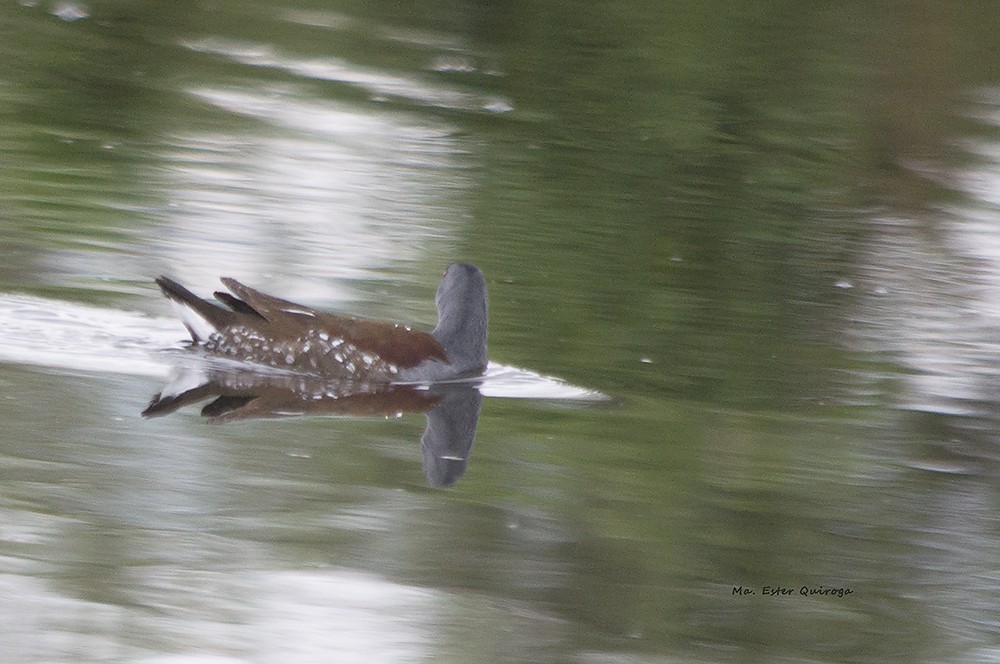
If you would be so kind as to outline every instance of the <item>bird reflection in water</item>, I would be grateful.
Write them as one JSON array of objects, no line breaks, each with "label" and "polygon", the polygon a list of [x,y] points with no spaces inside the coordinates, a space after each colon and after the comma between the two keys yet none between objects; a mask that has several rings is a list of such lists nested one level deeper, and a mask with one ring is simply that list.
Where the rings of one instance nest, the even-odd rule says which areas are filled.
[{"label": "bird reflection in water", "polygon": [[182,369],[166,388],[154,397],[142,416],[157,417],[172,413],[183,407],[212,399],[200,412],[213,423],[310,415],[391,416],[409,412],[425,412],[426,426],[421,438],[424,474],[429,484],[436,487],[446,487],[455,484],[465,472],[478,424],[482,397],[475,383],[463,382],[434,384],[429,386],[367,383],[355,381],[331,381],[312,376],[257,372],[245,369],[212,367],[196,369]]}]

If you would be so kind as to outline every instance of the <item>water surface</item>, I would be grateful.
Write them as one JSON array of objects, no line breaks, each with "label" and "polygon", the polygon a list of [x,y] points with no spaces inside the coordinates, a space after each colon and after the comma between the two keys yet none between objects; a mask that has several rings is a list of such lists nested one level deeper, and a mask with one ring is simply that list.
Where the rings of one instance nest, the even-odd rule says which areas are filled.
[{"label": "water surface", "polygon": [[[993,5],[734,3],[431,3],[394,7],[351,2],[23,2],[0,3],[0,519],[0,649],[10,662],[845,662],[993,661],[1000,650],[997,535],[1000,254],[1000,84]],[[490,374],[468,467],[450,488],[430,487],[422,469],[423,414],[280,418],[213,425],[194,406],[155,420],[140,415],[185,357],[183,333],[151,279],[165,273],[207,294],[224,275],[309,305],[431,328],[439,274],[454,259],[479,264],[491,289]]]}]

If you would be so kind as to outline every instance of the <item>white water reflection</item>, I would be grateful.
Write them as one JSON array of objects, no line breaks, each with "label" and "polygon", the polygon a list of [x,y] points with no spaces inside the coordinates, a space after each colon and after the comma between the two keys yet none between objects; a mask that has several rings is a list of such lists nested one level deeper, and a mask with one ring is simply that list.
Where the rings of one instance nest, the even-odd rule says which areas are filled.
[{"label": "white water reflection", "polygon": [[[980,267],[968,263],[963,267],[958,256],[935,240],[920,233],[917,222],[899,219],[873,220],[878,232],[865,256],[867,274],[859,285],[860,305],[858,321],[865,334],[864,350],[896,355],[913,370],[905,379],[908,388],[904,405],[909,408],[934,412],[960,412],[985,395],[983,391],[996,374],[986,356],[997,350],[979,291],[982,285]],[[948,223],[946,233],[964,233],[960,224]]]},{"label": "white water reflection", "polygon": [[[1000,180],[1000,144],[976,143],[969,151],[980,158],[978,167],[948,173],[947,182],[968,196],[969,205],[948,207],[912,218],[897,216],[874,217],[870,222],[874,232],[863,247],[861,280],[858,285],[857,327],[862,331],[861,349],[896,356],[912,370],[904,379],[906,389],[901,405],[913,410],[955,415],[980,414],[983,404],[995,403],[1000,377],[1000,249],[996,187]],[[929,180],[938,182],[940,174],[919,172]]]},{"label": "white water reflection", "polygon": [[352,280],[381,278],[374,266],[400,265],[425,260],[439,252],[450,256],[448,219],[461,218],[461,194],[469,186],[462,162],[463,149],[446,126],[408,120],[404,114],[365,114],[337,103],[312,101],[280,88],[260,91],[206,87],[191,89],[190,95],[220,110],[267,123],[278,130],[255,131],[238,138],[228,134],[179,132],[168,139],[172,149],[163,156],[165,170],[157,176],[170,199],[170,214],[163,222],[167,227],[153,239],[170,272],[192,283],[213,281],[221,273],[244,277],[269,275],[276,288],[295,292],[305,299],[345,301],[359,298],[347,288]]},{"label": "white water reflection", "polygon": [[514,110],[510,99],[440,83],[411,73],[392,73],[382,70],[365,68],[349,61],[331,57],[305,58],[281,53],[275,48],[265,44],[243,42],[214,37],[182,41],[182,46],[198,53],[219,56],[240,64],[281,70],[299,77],[335,82],[356,86],[368,92],[375,101],[393,98],[424,105],[456,110],[504,113]]},{"label": "white water reflection", "polygon": [[431,646],[435,641],[435,618],[440,614],[438,593],[430,590],[400,585],[366,574],[336,571],[300,572],[265,573],[255,586],[261,590],[251,618],[254,624],[252,639],[259,642],[260,647],[252,649],[255,659],[260,656],[266,661],[392,662],[421,660],[431,654]]},{"label": "white water reflection", "polygon": [[413,661],[428,657],[436,640],[436,615],[441,613],[442,593],[387,581],[375,575],[343,570],[304,571],[190,571],[190,581],[202,584],[201,588],[175,579],[157,578],[157,569],[134,570],[136,583],[171,586],[161,607],[140,605],[153,597],[137,598],[139,605],[123,606],[77,598],[41,578],[19,574],[0,574],[0,592],[6,599],[0,606],[0,635],[6,662],[77,661],[105,661],[121,659],[148,664],[204,664],[256,662],[334,662],[355,663]]}]

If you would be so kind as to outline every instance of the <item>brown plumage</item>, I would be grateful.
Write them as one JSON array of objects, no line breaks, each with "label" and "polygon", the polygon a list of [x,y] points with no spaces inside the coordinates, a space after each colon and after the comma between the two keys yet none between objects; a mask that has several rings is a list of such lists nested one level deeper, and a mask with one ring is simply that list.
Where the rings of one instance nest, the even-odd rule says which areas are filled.
[{"label": "brown plumage", "polygon": [[183,286],[165,276],[155,280],[166,296],[180,306],[182,319],[194,341],[219,354],[275,366],[336,377],[350,377],[368,380],[392,380],[400,370],[409,369],[427,361],[449,361],[444,348],[431,334],[390,322],[369,320],[323,312],[310,307],[265,294],[230,278],[222,278],[222,283],[233,293],[217,292],[216,297],[230,308],[223,308],[197,296]]}]

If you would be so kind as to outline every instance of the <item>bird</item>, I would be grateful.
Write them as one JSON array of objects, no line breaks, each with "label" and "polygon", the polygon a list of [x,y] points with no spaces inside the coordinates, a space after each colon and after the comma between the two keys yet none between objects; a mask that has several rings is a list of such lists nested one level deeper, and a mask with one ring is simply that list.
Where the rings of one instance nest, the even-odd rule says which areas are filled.
[{"label": "bird", "polygon": [[429,333],[401,324],[330,313],[269,295],[227,277],[219,279],[229,292],[215,291],[214,296],[224,307],[202,298],[167,276],[154,279],[177,313],[190,334],[192,345],[202,348],[209,354],[334,380],[379,384],[440,382],[483,375],[487,365],[488,298],[485,277],[474,264],[459,262],[448,265],[436,292],[437,326]]}]

